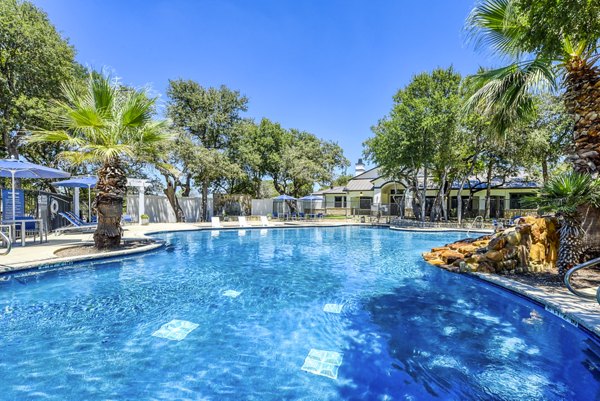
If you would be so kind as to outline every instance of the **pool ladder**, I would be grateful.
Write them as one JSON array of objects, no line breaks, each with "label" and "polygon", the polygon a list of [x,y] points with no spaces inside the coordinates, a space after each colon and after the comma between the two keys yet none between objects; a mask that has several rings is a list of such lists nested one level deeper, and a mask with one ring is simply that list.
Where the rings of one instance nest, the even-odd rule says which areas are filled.
[{"label": "pool ladder", "polygon": [[484,220],[483,216],[479,215],[478,215],[473,221],[470,225],[469,229],[467,231],[467,236],[469,236],[470,232],[474,228],[476,223],[479,222],[480,222],[480,226],[479,227],[480,229],[484,227]]},{"label": "pool ladder", "polygon": [[599,257],[578,265],[568,270],[564,278],[564,282],[569,291],[578,296],[583,298],[590,299],[596,299],[599,304],[600,302],[600,287],[596,290],[596,294],[594,295],[575,289],[571,284],[571,278],[574,273],[581,269],[594,266],[600,264],[600,257]]}]

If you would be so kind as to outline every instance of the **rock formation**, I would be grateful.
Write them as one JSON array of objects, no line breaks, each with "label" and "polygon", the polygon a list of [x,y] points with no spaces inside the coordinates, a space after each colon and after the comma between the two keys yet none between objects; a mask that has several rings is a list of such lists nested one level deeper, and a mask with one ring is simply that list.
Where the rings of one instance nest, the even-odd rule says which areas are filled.
[{"label": "rock formation", "polygon": [[515,226],[493,234],[474,239],[465,239],[442,247],[434,248],[429,252],[424,253],[423,257],[428,263],[442,267],[452,271],[468,272],[473,271],[497,273],[513,273],[538,272],[554,269],[557,260],[559,239],[558,230],[558,221],[553,217],[535,217],[527,216],[517,220]]}]

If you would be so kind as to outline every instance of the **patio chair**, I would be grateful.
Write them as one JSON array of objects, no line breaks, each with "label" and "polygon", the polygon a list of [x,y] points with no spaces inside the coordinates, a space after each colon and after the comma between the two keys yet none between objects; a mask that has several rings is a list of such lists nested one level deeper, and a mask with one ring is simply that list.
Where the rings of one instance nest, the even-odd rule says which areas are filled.
[{"label": "patio chair", "polygon": [[272,225],[267,218],[267,216],[260,216],[260,221],[262,226],[264,227],[268,227],[272,226]]},{"label": "patio chair", "polygon": [[211,224],[212,228],[223,228],[222,224],[221,226],[220,218],[215,216],[216,217],[211,217]]},{"label": "patio chair", "polygon": [[322,219],[324,218],[324,214],[322,213],[318,213],[316,216],[317,219]]},{"label": "patio chair", "polygon": [[65,219],[70,223],[70,225],[56,229],[55,232],[58,235],[68,232],[83,233],[92,232],[96,230],[98,224],[87,224],[89,223],[82,224],[78,221],[74,219],[69,215],[60,211],[58,214]]},{"label": "patio chair", "polygon": [[247,221],[246,217],[244,216],[239,216],[238,218],[238,222],[240,227],[250,227],[250,225]]},{"label": "patio chair", "polygon": [[272,216],[274,220],[275,219],[278,219],[279,217],[278,212],[273,212]]},{"label": "patio chair", "polygon": [[133,224],[134,222],[133,218],[132,216],[128,214],[124,214],[123,216],[122,214],[121,223],[124,224]]},{"label": "patio chair", "polygon": [[301,220],[305,220],[305,214],[304,212],[300,212],[298,215],[298,219]]}]

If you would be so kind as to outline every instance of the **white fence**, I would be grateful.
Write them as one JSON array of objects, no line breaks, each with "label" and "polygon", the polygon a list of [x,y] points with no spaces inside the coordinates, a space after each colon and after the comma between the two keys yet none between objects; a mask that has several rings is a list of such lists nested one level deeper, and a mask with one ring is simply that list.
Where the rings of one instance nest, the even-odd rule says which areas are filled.
[{"label": "white fence", "polygon": [[[156,223],[161,222],[176,222],[176,216],[166,196],[161,196],[145,195],[145,212],[149,217],[150,222]],[[200,222],[202,206],[202,198],[198,197],[196,198],[178,198],[181,207],[185,216],[186,222]],[[136,222],[139,218],[138,195],[127,195],[127,214],[131,215]],[[209,216],[212,211],[212,199],[208,198],[208,204]]]},{"label": "white fence", "polygon": [[251,204],[251,215],[263,215],[272,214],[273,210],[273,199],[252,199]]}]

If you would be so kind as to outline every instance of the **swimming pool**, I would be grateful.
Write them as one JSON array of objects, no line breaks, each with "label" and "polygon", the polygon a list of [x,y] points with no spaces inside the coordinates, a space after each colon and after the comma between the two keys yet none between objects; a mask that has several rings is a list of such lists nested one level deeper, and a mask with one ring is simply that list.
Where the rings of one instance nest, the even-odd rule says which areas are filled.
[{"label": "swimming pool", "polygon": [[[156,400],[369,400],[598,400],[600,392],[600,346],[583,332],[528,301],[478,281],[437,269],[421,261],[420,253],[437,245],[459,239],[462,234],[402,232],[374,228],[346,227],[176,233],[159,234],[168,243],[164,250],[124,260],[82,265],[40,273],[28,272],[3,277],[0,283],[0,400],[98,400],[103,399]],[[185,321],[177,331],[165,325],[174,320]]]}]

